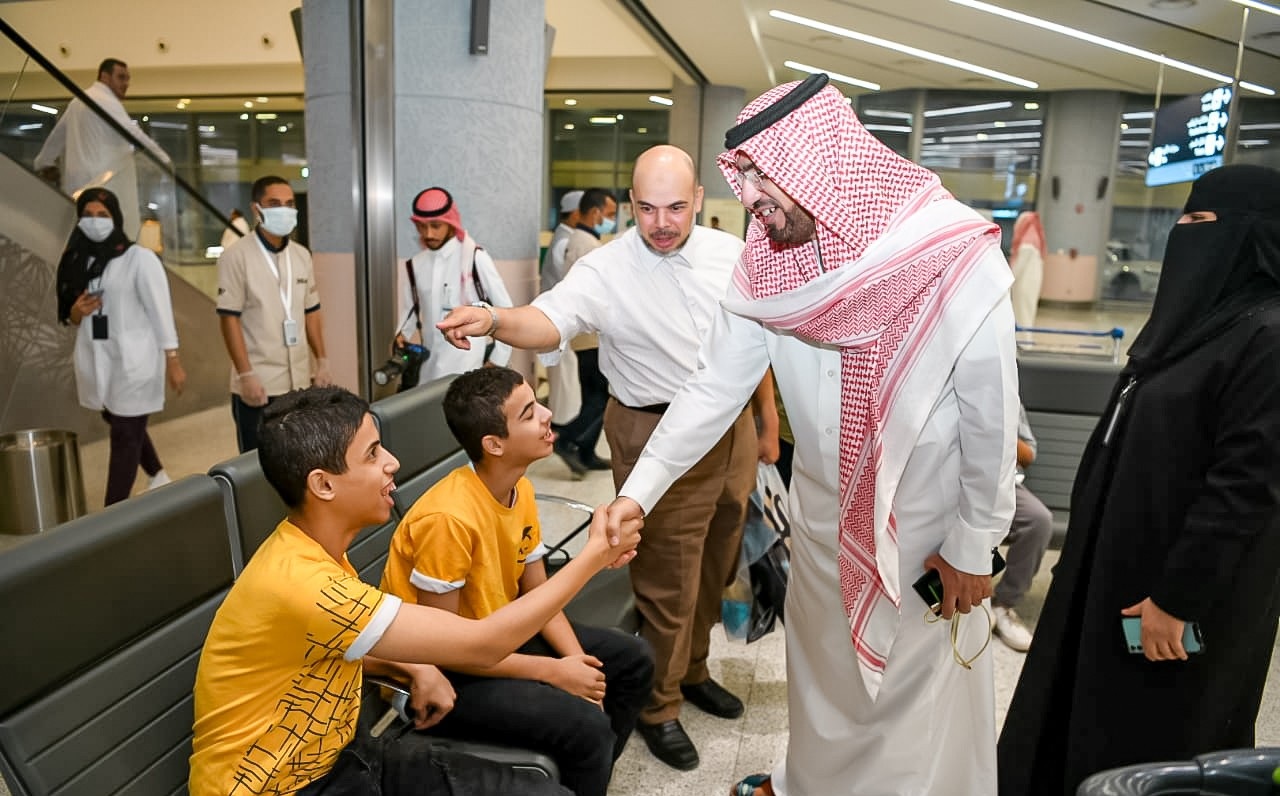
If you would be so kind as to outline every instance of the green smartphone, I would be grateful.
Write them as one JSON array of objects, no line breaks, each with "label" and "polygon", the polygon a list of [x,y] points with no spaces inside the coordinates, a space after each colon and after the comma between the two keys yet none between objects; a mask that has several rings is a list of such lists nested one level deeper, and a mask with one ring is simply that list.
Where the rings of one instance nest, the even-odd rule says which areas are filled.
[{"label": "green smartphone", "polygon": [[[1141,641],[1141,617],[1122,616],[1121,619],[1127,650],[1130,654],[1143,654],[1144,650]],[[1182,641],[1184,649],[1188,654],[1195,654],[1203,651],[1203,641],[1200,629],[1196,622],[1185,622]]]}]

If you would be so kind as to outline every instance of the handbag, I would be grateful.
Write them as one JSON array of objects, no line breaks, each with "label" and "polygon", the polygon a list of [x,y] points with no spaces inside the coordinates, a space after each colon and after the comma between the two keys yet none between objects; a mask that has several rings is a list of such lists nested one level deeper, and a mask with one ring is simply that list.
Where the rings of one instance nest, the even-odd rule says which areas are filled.
[{"label": "handbag", "polygon": [[722,596],[722,620],[727,637],[732,641],[751,643],[773,631],[777,623],[784,620],[784,606],[789,575],[789,548],[781,529],[791,532],[786,506],[786,494],[775,466],[760,464],[758,474],[758,488],[751,496],[745,521],[738,570]]}]

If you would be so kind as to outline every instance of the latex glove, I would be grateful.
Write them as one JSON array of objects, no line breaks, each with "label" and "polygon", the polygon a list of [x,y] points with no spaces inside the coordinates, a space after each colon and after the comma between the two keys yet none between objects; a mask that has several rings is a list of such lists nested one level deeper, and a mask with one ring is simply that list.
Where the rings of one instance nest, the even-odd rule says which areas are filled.
[{"label": "latex glove", "polygon": [[247,405],[253,407],[262,407],[268,403],[268,396],[265,389],[260,380],[252,370],[247,372],[238,374],[241,400]]}]

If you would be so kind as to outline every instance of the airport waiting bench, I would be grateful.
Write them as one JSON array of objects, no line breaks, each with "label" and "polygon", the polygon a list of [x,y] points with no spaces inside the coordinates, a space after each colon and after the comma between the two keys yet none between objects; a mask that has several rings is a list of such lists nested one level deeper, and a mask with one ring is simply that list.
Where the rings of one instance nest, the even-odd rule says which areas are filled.
[{"label": "airport waiting bench", "polygon": [[1122,366],[1113,363],[1057,356],[1022,354],[1018,360],[1020,397],[1038,446],[1036,460],[1026,471],[1025,486],[1054,511],[1054,536],[1059,537],[1065,534],[1069,519],[1070,497],[1076,474],[1085,446],[1106,406]]},{"label": "airport waiting bench", "polygon": [[[285,507],[265,479],[254,453],[216,464],[207,476],[192,476],[32,537],[0,555],[0,636],[9,639],[10,652],[0,658],[0,773],[14,796],[179,796],[186,793],[193,717],[192,692],[200,651],[215,612],[247,560],[285,515]],[[445,385],[433,384],[375,403],[372,408],[387,447],[401,459],[396,506],[388,523],[361,531],[347,556],[365,582],[379,583],[391,535],[404,511],[433,483],[467,460],[445,428],[440,406]],[[566,612],[577,621],[634,630],[637,623],[626,568],[602,572],[585,587]],[[443,739],[441,745],[559,778],[553,760],[531,751]],[[588,517],[591,508],[555,497],[552,501]]]},{"label": "airport waiting bench", "polygon": [[192,691],[200,651],[216,610],[234,580],[229,534],[218,486],[207,476],[192,476],[47,531],[0,555],[0,636],[10,640],[0,662],[0,771],[14,796],[167,796],[186,793],[193,716]]}]

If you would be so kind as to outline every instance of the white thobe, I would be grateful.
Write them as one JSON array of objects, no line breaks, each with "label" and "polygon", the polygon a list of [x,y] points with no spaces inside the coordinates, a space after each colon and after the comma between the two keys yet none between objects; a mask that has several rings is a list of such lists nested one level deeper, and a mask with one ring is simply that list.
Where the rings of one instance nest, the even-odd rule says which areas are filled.
[{"label": "white thobe", "polygon": [[[699,354],[699,369],[675,398],[620,493],[649,509],[675,478],[717,440],[771,364],[796,442],[789,507],[793,531],[790,585],[785,606],[790,742],[785,760],[773,770],[773,790],[780,796],[977,796],[996,793],[994,691],[989,650],[966,670],[953,661],[948,623],[925,623],[925,604],[909,589],[902,598],[899,625],[876,701],[872,702],[863,688],[841,598],[837,571],[841,360],[838,348],[811,343],[721,310]],[[1002,466],[1015,433],[1018,403],[1011,307],[1006,299],[997,304],[962,352],[913,449],[895,495],[894,514],[898,528],[900,583],[911,584],[923,573],[923,559],[940,550],[957,569],[989,572],[990,549],[999,539],[984,528],[1007,527],[1013,508],[1011,481],[1006,491],[996,482],[1013,469]],[[958,647],[966,657],[974,655],[987,637],[986,615],[979,612],[961,619]]]},{"label": "white thobe", "polygon": [[1044,261],[1037,247],[1023,244],[1013,255],[1011,265],[1014,281],[1010,291],[1015,320],[1018,326],[1034,327],[1043,279]]},{"label": "white thobe", "polygon": [[81,405],[92,410],[106,409],[114,415],[130,417],[153,414],[163,409],[165,398],[166,363],[164,351],[179,347],[166,272],[158,257],[150,250],[135,244],[109,262],[102,275],[102,314],[108,317],[108,338],[96,341],[92,336],[92,316],[86,316],[77,329],[74,358],[78,398]]},{"label": "white thobe", "polygon": [[[61,157],[62,187],[67,194],[74,195],[88,187],[101,185],[115,193],[121,205],[123,229],[127,236],[136,237],[140,224],[137,176],[132,145],[84,103],[75,97],[70,102],[34,161],[36,169],[51,167]],[[145,146],[167,164],[171,163],[169,156],[134,124],[120,101],[109,87],[99,81],[85,90],[86,94],[120,124],[131,131]]]},{"label": "white thobe", "polygon": [[[424,249],[412,258],[421,318],[422,343],[431,354],[422,368],[419,383],[424,384],[448,375],[460,374],[482,366],[488,338],[470,337],[471,349],[454,348],[434,326],[455,307],[469,305],[479,300],[474,275],[478,274],[491,305],[498,307],[512,307],[512,300],[492,260],[486,251],[476,248],[469,235],[464,243],[453,237],[435,251]],[[417,329],[412,311],[413,295],[404,266],[401,262],[397,267],[399,287],[399,318],[404,319],[398,331],[409,339]],[[495,345],[491,360],[496,365],[505,366],[509,362],[512,348],[500,342]]]}]

